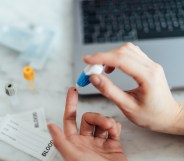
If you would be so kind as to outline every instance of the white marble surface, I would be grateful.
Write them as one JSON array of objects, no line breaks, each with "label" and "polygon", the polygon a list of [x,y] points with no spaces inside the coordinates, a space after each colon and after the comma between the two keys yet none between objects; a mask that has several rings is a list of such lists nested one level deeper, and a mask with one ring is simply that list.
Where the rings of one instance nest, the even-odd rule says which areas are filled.
[{"label": "white marble surface", "polygon": [[[19,99],[21,100],[21,104],[19,108],[12,107],[7,96],[0,94],[0,116],[10,113],[14,113],[20,111],[24,111],[35,108],[42,107],[45,109],[46,117],[48,122],[54,122],[62,126],[62,121],[61,121],[64,109],[66,92],[69,87],[73,85],[73,76],[72,71],[73,65],[72,56],[74,53],[72,50],[72,4],[73,0],[12,0],[0,0],[0,24],[6,24],[19,26],[20,25],[40,25],[55,26],[60,28],[59,38],[52,55],[47,62],[43,70],[36,72],[36,79],[37,93],[30,93],[27,88],[27,85],[22,76],[22,65],[16,60],[17,56],[14,52],[1,47],[0,48],[0,87],[4,86],[4,83],[11,81],[15,82],[18,86],[19,92]],[[122,123],[121,143],[122,143],[126,154],[129,161],[161,161],[165,160],[170,161],[184,161],[184,137],[168,135],[151,132],[136,126],[129,122],[113,104],[107,100],[101,97],[97,98],[81,98],[79,102],[77,120],[79,125],[81,115],[87,111],[93,111],[102,113],[102,114],[110,116]],[[0,141],[0,161],[36,161],[36,159]],[[184,91],[173,93],[176,99],[180,101],[184,101]],[[63,159],[58,154],[53,161],[59,161]],[[2,93],[4,89],[0,88],[0,93]]]}]

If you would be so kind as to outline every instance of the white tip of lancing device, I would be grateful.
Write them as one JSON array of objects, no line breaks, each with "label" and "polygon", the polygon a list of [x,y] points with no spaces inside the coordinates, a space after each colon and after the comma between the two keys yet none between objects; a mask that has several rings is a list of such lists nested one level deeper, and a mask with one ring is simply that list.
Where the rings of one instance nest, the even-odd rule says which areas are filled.
[{"label": "white tip of lancing device", "polygon": [[77,89],[80,87],[76,82],[75,88],[76,86],[76,90]]},{"label": "white tip of lancing device", "polygon": [[103,67],[104,69],[103,65],[88,65],[84,70],[85,74],[88,75],[97,74],[101,74],[103,71]]}]

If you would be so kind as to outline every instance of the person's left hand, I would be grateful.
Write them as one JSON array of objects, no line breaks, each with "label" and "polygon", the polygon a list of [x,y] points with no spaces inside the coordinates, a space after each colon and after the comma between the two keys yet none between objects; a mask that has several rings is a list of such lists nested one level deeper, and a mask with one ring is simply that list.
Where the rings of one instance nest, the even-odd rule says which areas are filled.
[{"label": "person's left hand", "polygon": [[52,137],[55,146],[64,158],[67,161],[126,161],[126,159],[120,143],[120,139],[121,125],[115,121],[111,118],[105,117],[97,113],[92,113],[88,112],[83,115],[81,123],[80,131],[78,134],[76,123],[76,110],[78,99],[78,94],[75,88],[70,88],[67,95],[65,111],[64,116],[64,133],[60,128],[53,124],[50,124],[48,127]]}]

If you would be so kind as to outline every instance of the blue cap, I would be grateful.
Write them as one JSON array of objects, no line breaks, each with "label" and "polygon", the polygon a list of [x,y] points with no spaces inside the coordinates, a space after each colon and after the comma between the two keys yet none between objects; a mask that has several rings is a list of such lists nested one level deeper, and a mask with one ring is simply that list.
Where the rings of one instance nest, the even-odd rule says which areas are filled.
[{"label": "blue cap", "polygon": [[77,82],[77,86],[78,84],[81,88],[82,87],[86,86],[91,83],[89,79],[90,77],[90,76],[85,74],[84,71],[83,71],[80,76]]}]

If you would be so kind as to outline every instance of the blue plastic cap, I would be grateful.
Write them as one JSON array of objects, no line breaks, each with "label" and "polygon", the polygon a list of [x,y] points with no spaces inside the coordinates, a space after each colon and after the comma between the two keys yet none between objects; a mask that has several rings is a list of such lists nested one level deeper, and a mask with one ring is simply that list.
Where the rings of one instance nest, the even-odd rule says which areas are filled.
[{"label": "blue plastic cap", "polygon": [[82,87],[86,86],[91,83],[89,79],[90,77],[91,76],[87,75],[83,72],[82,72],[77,82],[77,86],[78,84],[81,88]]}]

